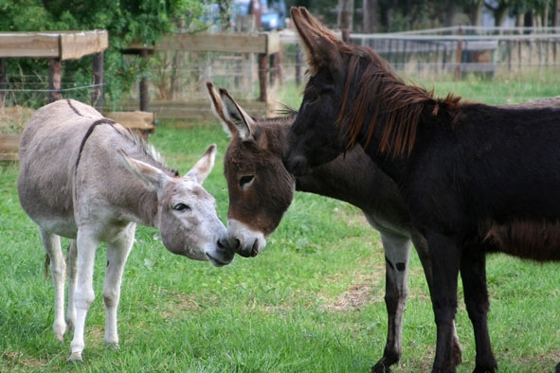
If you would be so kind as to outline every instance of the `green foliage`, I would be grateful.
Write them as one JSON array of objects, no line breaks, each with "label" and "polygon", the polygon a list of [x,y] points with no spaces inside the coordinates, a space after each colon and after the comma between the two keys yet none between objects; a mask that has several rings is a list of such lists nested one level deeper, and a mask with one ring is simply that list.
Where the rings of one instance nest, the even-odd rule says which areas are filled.
[{"label": "green foliage", "polygon": [[[2,16],[0,20],[0,32],[15,31],[57,31],[106,29],[109,33],[109,48],[105,53],[105,76],[108,83],[107,90],[113,103],[137,81],[141,75],[147,72],[147,66],[140,58],[128,58],[120,53],[131,42],[151,44],[165,34],[172,32],[180,25],[196,23],[203,9],[202,4],[196,0],[126,0],[122,1],[102,0],[92,1],[82,0],[5,0],[0,6]],[[92,76],[91,72],[92,60],[90,56],[77,61],[64,61],[63,85],[83,86],[91,84]],[[24,80],[26,75],[48,76],[48,60],[26,59],[7,59],[7,70],[9,74],[22,74],[11,79]],[[44,80],[42,89],[47,88]]]},{"label": "green foliage", "polygon": [[[457,14],[464,14],[471,17],[462,18],[464,22],[469,18],[474,16],[475,9],[480,5],[491,11],[497,16],[501,13],[513,15],[524,14],[531,11],[541,16],[545,13],[544,9],[548,8],[549,18],[552,18],[553,1],[547,0],[500,0],[495,2],[479,0],[460,0],[456,1],[442,0],[403,0],[399,1],[389,0],[376,0],[377,12],[378,32],[385,32],[402,31],[414,29],[440,27],[445,24],[450,12]],[[331,27],[336,27],[336,10],[341,0],[287,0],[288,6],[306,6],[314,15],[322,17]],[[355,0],[353,1],[355,11],[363,9],[363,1]],[[355,25],[355,29],[359,30],[359,26]],[[360,15],[356,11],[355,16]]]}]

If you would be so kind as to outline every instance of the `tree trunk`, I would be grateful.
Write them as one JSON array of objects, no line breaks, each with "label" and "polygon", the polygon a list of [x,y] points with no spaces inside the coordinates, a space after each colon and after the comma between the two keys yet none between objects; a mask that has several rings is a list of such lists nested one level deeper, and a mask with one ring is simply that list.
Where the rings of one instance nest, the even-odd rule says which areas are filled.
[{"label": "tree trunk", "polygon": [[455,4],[455,0],[445,0],[445,11],[443,23],[444,27],[450,27],[454,25],[455,12],[456,8]]},{"label": "tree trunk", "polygon": [[354,0],[338,0],[338,25],[341,30],[353,30],[353,20]]},{"label": "tree trunk", "polygon": [[534,25],[534,14],[532,10],[530,10],[524,14],[524,27],[533,27]]},{"label": "tree trunk", "polygon": [[498,8],[494,13],[495,19],[495,26],[498,27],[502,27],[504,24],[507,15],[508,9],[508,5],[504,3],[500,3],[499,7]]},{"label": "tree trunk", "polygon": [[470,7],[469,15],[469,19],[472,25],[477,27],[481,27],[482,25],[482,16],[484,4],[482,0],[480,0],[476,2]]},{"label": "tree trunk", "polygon": [[553,5],[552,23],[552,27],[558,27],[560,22],[560,13],[559,15],[560,9],[560,0],[554,0]]},{"label": "tree trunk", "polygon": [[363,0],[362,4],[363,12],[363,33],[373,33],[377,32],[377,25],[378,21],[377,10],[378,4],[377,0]]}]

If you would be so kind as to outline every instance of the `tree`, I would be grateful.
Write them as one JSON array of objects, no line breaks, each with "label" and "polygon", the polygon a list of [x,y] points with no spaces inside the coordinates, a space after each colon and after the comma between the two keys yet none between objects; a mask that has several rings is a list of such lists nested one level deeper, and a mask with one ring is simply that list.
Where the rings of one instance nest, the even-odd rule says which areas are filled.
[{"label": "tree", "polygon": [[378,7],[377,0],[363,0],[362,4],[363,14],[363,33],[373,33],[377,32],[378,20]]},{"label": "tree", "polygon": [[487,0],[484,0],[484,6],[491,10],[494,14],[495,24],[496,27],[500,27],[503,26],[506,17],[509,9],[510,9],[510,5],[516,5],[512,3],[516,0],[502,0],[495,2],[491,2]]}]

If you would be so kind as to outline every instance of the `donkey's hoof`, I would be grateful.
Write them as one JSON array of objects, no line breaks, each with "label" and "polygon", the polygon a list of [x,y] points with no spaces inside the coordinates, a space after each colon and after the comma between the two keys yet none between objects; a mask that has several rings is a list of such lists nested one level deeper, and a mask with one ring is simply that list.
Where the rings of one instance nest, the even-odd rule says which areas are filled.
[{"label": "donkey's hoof", "polygon": [[371,372],[374,373],[392,373],[392,371],[389,366],[387,366],[384,364],[380,362],[379,362],[373,366]]},{"label": "donkey's hoof", "polygon": [[497,369],[497,363],[496,365],[487,367],[484,367],[476,366],[474,370],[473,369],[473,373],[496,373]]},{"label": "donkey's hoof", "polygon": [[112,342],[110,343],[106,343],[106,345],[107,349],[112,350],[119,350],[120,348],[120,347],[119,343]]},{"label": "donkey's hoof", "polygon": [[72,352],[72,354],[71,355],[67,361],[70,364],[79,364],[83,362],[81,352]]}]

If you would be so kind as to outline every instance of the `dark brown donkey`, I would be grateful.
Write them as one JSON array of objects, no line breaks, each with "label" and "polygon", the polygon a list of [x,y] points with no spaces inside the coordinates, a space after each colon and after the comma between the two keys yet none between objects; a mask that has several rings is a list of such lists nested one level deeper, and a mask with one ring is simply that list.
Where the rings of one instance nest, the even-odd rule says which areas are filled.
[{"label": "dark brown donkey", "polygon": [[[402,349],[402,323],[408,290],[407,283],[407,273],[410,250],[413,243],[421,260],[429,285],[432,280],[426,242],[411,226],[410,219],[394,182],[377,168],[360,146],[324,166],[314,169],[312,174],[295,178],[286,170],[282,162],[282,146],[297,112],[293,112],[285,117],[255,121],[233,100],[226,90],[215,91],[211,83],[206,83],[214,112],[221,121],[231,140],[224,158],[224,170],[229,192],[228,239],[239,254],[245,256],[255,256],[266,244],[265,237],[274,232],[292,201],[295,190],[310,192],[348,202],[361,209],[372,227],[380,232],[386,259],[386,294],[385,299],[388,315],[388,336],[383,356],[373,368],[373,372],[390,372],[389,367],[400,359]],[[460,359],[460,346],[455,338],[456,354]]]},{"label": "dark brown donkey", "polygon": [[[330,162],[349,149],[361,145],[369,157],[396,182],[414,225],[428,242],[432,271],[431,298],[438,330],[432,373],[456,373],[456,363],[454,347],[454,319],[457,308],[457,289],[460,273],[467,312],[473,325],[476,349],[475,373],[496,372],[497,366],[491,347],[487,321],[489,304],[485,263],[487,253],[500,252],[535,261],[560,261],[560,108],[499,107],[464,101],[452,94],[440,99],[421,87],[406,84],[376,52],[368,47],[344,44],[305,9],[292,7],[291,16],[306,55],[310,73],[301,107],[288,135],[284,158],[287,169],[297,175],[303,175],[313,168]],[[560,373],[560,363],[555,372]]]}]

